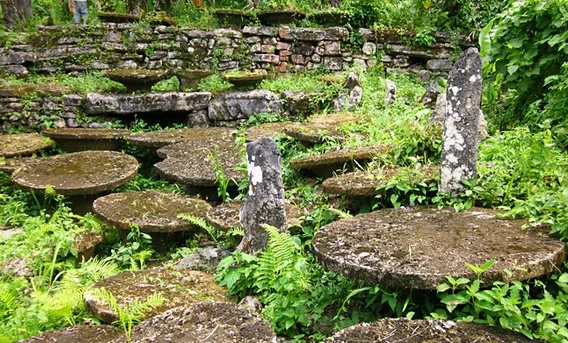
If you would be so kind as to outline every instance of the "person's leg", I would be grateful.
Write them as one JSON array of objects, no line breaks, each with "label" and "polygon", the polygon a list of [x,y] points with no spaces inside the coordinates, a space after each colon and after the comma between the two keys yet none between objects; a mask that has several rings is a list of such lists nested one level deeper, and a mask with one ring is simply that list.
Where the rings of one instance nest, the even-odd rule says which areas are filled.
[{"label": "person's leg", "polygon": [[80,17],[79,8],[80,2],[76,2],[75,0],[74,5],[75,5],[74,14],[74,22],[75,24],[79,24],[80,22]]},{"label": "person's leg", "polygon": [[83,24],[87,24],[87,20],[88,12],[87,2],[86,1],[81,3],[81,15],[83,20]]}]

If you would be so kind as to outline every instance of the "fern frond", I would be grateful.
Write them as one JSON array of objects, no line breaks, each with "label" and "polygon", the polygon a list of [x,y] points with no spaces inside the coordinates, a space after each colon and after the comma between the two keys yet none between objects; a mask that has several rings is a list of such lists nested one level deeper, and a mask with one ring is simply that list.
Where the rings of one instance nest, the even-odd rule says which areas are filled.
[{"label": "fern frond", "polygon": [[193,216],[195,215],[187,214],[182,214],[178,215],[179,220],[180,219],[185,220],[198,227],[206,231],[211,237],[215,243],[218,243],[218,230],[212,226],[208,223],[206,221],[204,218]]},{"label": "fern frond", "polygon": [[330,207],[328,207],[327,210],[335,214],[341,219],[351,218],[352,216],[352,215],[344,211],[342,211],[338,209]]}]

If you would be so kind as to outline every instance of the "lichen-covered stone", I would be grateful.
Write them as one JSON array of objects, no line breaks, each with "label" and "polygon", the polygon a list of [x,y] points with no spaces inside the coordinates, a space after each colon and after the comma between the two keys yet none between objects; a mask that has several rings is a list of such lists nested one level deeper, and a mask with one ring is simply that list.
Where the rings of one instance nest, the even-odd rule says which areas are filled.
[{"label": "lichen-covered stone", "polygon": [[166,299],[162,304],[145,314],[145,319],[170,309],[181,306],[190,306],[197,302],[208,300],[228,302],[226,290],[215,284],[213,276],[200,271],[180,270],[172,268],[160,267],[130,272],[124,272],[98,282],[92,286],[93,291],[86,291],[84,298],[87,310],[97,318],[106,323],[111,323],[118,320],[118,315],[103,298],[97,295],[96,289],[104,289],[112,295],[120,308],[125,309],[135,301],[145,302],[149,296],[159,294]]},{"label": "lichen-covered stone", "polygon": [[28,95],[34,94],[39,95],[43,95],[60,96],[67,93],[71,93],[71,88],[63,86],[56,84],[49,83],[45,84],[33,85],[9,86],[0,86],[0,97],[22,97]]},{"label": "lichen-covered stone", "polygon": [[298,158],[290,160],[290,167],[297,169],[308,169],[323,177],[328,177],[333,176],[334,172],[341,171],[346,167],[349,169],[353,169],[353,165],[349,168],[349,163],[356,164],[359,166],[379,155],[387,153],[391,148],[387,146],[371,146],[354,149],[343,149],[306,157]]},{"label": "lichen-covered stone", "polygon": [[49,129],[43,130],[42,134],[53,139],[59,147],[67,152],[74,152],[90,150],[119,150],[121,146],[120,139],[130,135],[130,131],[126,130],[77,128],[59,128],[55,129]]},{"label": "lichen-covered stone", "polygon": [[479,277],[486,288],[494,281],[524,280],[541,276],[557,269],[565,260],[565,244],[546,235],[522,229],[527,221],[499,219],[499,211],[475,208],[459,213],[450,208],[444,209],[419,207],[413,208],[381,210],[337,221],[321,228],[313,238],[313,248],[319,262],[329,269],[372,284],[378,283],[387,287],[422,289],[434,289],[446,280],[445,275],[473,280],[478,278],[465,263],[480,265],[492,259],[496,260],[495,265]]},{"label": "lichen-covered stone", "polygon": [[463,322],[457,322],[446,320],[411,320],[404,318],[386,318],[372,323],[366,323],[355,325],[340,331],[333,336],[325,340],[324,343],[351,343],[374,342],[400,342],[411,343],[434,342],[448,342],[463,343],[467,342],[486,343],[527,343],[531,341],[519,333],[479,324]]},{"label": "lichen-covered stone", "polygon": [[208,247],[200,250],[180,260],[175,264],[178,269],[184,269],[199,270],[207,272],[214,272],[216,269],[220,261],[225,257],[231,254],[229,250],[219,247]]},{"label": "lichen-covered stone", "polygon": [[321,28],[286,27],[282,27],[279,31],[279,35],[281,39],[287,40],[304,41],[342,41],[349,38],[349,31],[343,27]]},{"label": "lichen-covered stone", "polygon": [[183,142],[163,147],[157,151],[158,155],[167,158],[163,161],[159,162],[154,165],[158,174],[162,177],[169,180],[187,185],[212,187],[217,185],[217,179],[215,171],[215,162],[221,166],[225,177],[235,181],[241,180],[244,176],[242,172],[238,170],[238,166],[242,161],[241,152],[235,148],[234,143],[222,144],[208,144],[207,146],[197,147],[195,142]]},{"label": "lichen-covered stone", "polygon": [[[213,207],[207,211],[206,218],[209,223],[222,230],[229,230],[233,228],[242,228],[239,218],[239,210],[243,203],[234,201],[234,202]],[[286,204],[285,207],[286,215],[288,226],[299,226],[302,222],[301,217],[305,214],[299,208],[291,204]]]},{"label": "lichen-covered stone", "polygon": [[33,154],[50,147],[54,145],[54,142],[50,139],[41,135],[31,133],[33,134],[12,134],[0,135],[0,157],[5,157],[24,156]]},{"label": "lichen-covered stone", "polygon": [[331,139],[339,141],[345,140],[347,138],[345,134],[339,131],[340,126],[347,123],[360,121],[360,118],[351,114],[330,114],[328,115],[314,115],[309,117],[306,123],[301,123],[285,128],[284,131],[287,135],[297,139],[302,142],[313,144],[326,139]]},{"label": "lichen-covered stone", "polygon": [[207,92],[167,92],[165,93],[153,93],[141,95],[132,95],[88,93],[86,99],[85,107],[88,114],[130,114],[156,112],[162,113],[173,112],[191,112],[206,109],[211,98],[211,93]]},{"label": "lichen-covered stone", "polygon": [[280,152],[273,139],[269,138],[263,138],[247,144],[247,151],[249,187],[247,198],[240,209],[239,218],[242,226],[245,231],[245,235],[239,245],[238,249],[248,253],[255,253],[264,249],[268,242],[268,234],[262,225],[270,225],[281,231],[287,230],[287,223],[285,207],[284,188],[280,167]]},{"label": "lichen-covered stone", "polygon": [[141,192],[126,192],[110,194],[99,198],[93,203],[93,211],[106,222],[114,226],[123,230],[129,230],[132,224],[136,225],[143,232],[171,232],[191,230],[195,227],[187,221],[177,218],[181,214],[188,214],[198,217],[205,217],[206,212],[212,207],[206,202],[199,199],[184,197],[176,194],[152,191],[143,191]]},{"label": "lichen-covered stone", "polygon": [[282,113],[282,106],[280,98],[272,92],[265,90],[255,90],[244,92],[234,92],[220,95],[213,98],[209,105],[209,119],[213,121],[222,120],[227,121],[231,120],[246,119],[256,114],[263,113]]},{"label": "lichen-covered stone", "polygon": [[[213,302],[201,302],[191,306],[174,308],[152,318],[145,320],[135,327],[132,332],[131,343],[148,343],[157,342],[180,343],[201,343],[209,341],[219,343],[276,343],[276,335],[268,322],[259,315],[250,313],[247,309],[236,304]],[[115,343],[125,343],[124,339]]]},{"label": "lichen-covered stone", "polygon": [[208,146],[208,143],[217,142],[228,142],[232,140],[231,135],[234,129],[218,127],[209,127],[205,128],[199,127],[189,128],[173,130],[165,130],[148,132],[131,135],[127,139],[130,144],[136,145],[149,148],[160,148],[172,144],[183,142],[190,142],[203,143],[203,147]]},{"label": "lichen-covered stone", "polygon": [[106,76],[110,79],[124,84],[125,85],[151,85],[165,79],[168,75],[167,71],[158,70],[136,69],[114,69],[106,72]]},{"label": "lichen-covered stone", "polygon": [[424,166],[419,169],[409,168],[385,169],[374,171],[359,171],[342,174],[326,179],[322,184],[323,193],[345,195],[353,197],[373,197],[383,193],[386,186],[395,178],[403,177],[406,183],[431,182],[438,179],[439,170],[439,166]]},{"label": "lichen-covered stone", "polygon": [[258,72],[249,72],[245,73],[241,72],[237,73],[228,73],[223,75],[223,79],[230,83],[238,89],[246,87],[253,87],[259,84],[260,82],[268,77],[267,72],[263,70]]},{"label": "lichen-covered stone", "polygon": [[79,261],[83,260],[86,261],[90,259],[94,254],[95,249],[97,245],[103,242],[105,238],[104,234],[98,232],[86,230],[78,233],[74,235],[73,249],[79,254],[78,259]]},{"label": "lichen-covered stone", "polygon": [[104,151],[86,151],[75,153],[65,154],[44,158],[40,158],[28,162],[14,173],[13,179],[15,183],[26,188],[43,191],[49,186],[59,194],[68,195],[83,195],[100,193],[122,185],[132,179],[137,174],[138,163],[134,157],[120,152]]},{"label": "lichen-covered stone", "polygon": [[78,325],[55,331],[46,332],[34,337],[19,342],[22,343],[44,343],[48,342],[69,343],[76,343],[80,342],[85,343],[109,343],[115,340],[125,337],[125,333],[122,331],[112,326],[106,325]]},{"label": "lichen-covered stone", "polygon": [[392,81],[386,78],[385,82],[386,86],[385,105],[391,105],[396,99],[396,89],[397,91],[396,84]]},{"label": "lichen-covered stone", "polygon": [[465,189],[462,180],[475,178],[477,174],[478,132],[482,88],[481,61],[477,48],[470,48],[463,53],[454,65],[449,77],[446,98],[446,115],[444,123],[444,127],[441,168],[440,191],[457,195]]},{"label": "lichen-covered stone", "polygon": [[359,104],[362,100],[363,90],[361,86],[360,79],[358,73],[350,72],[344,84],[342,89],[342,93],[333,101],[333,105],[336,112],[347,111],[351,111],[355,109]]}]

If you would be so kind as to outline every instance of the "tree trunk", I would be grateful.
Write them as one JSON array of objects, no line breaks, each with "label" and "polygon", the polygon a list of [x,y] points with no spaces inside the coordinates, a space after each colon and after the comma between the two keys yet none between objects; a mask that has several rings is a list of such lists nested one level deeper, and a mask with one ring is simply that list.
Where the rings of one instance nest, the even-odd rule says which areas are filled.
[{"label": "tree trunk", "polygon": [[133,14],[142,14],[146,12],[147,12],[147,0],[127,0],[127,9],[128,13]]},{"label": "tree trunk", "polygon": [[16,29],[23,27],[28,19],[32,17],[32,11],[31,0],[0,0],[2,8],[4,22],[7,28],[11,30]]}]

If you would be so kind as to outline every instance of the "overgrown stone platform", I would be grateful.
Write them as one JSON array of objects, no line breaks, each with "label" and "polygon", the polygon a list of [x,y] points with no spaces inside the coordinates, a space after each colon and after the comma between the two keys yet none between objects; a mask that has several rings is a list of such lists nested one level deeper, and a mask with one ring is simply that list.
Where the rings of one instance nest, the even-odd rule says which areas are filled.
[{"label": "overgrown stone platform", "polygon": [[366,323],[360,324],[344,329],[333,336],[325,340],[324,343],[352,343],[375,342],[399,342],[412,343],[435,342],[447,342],[506,343],[527,343],[532,341],[520,334],[510,331],[473,323],[459,322],[439,320],[410,320],[403,318],[385,318],[373,323]]},{"label": "overgrown stone platform", "polygon": [[54,142],[49,138],[33,133],[27,134],[12,134],[0,135],[0,157],[5,157],[24,156],[31,155],[54,145]]},{"label": "overgrown stone platform", "polygon": [[[130,343],[158,342],[181,343],[201,343],[205,342],[228,343],[276,343],[276,335],[268,322],[258,315],[252,314],[245,308],[235,304],[212,302],[201,302],[191,306],[174,308],[142,322],[133,329]],[[123,343],[127,342],[123,339],[114,343]]]},{"label": "overgrown stone platform", "polygon": [[200,271],[182,270],[161,267],[129,272],[124,272],[98,282],[93,285],[91,290],[87,291],[84,297],[87,310],[102,321],[106,323],[111,323],[118,320],[118,314],[109,304],[101,292],[107,292],[114,297],[119,308],[124,309],[136,301],[145,302],[150,296],[161,295],[165,300],[162,304],[154,308],[146,314],[146,318],[159,314],[169,309],[181,306],[190,306],[197,302],[207,300],[229,302],[225,290],[214,283],[213,276]]},{"label": "overgrown stone platform", "polygon": [[381,210],[337,221],[325,226],[316,233],[313,240],[314,252],[318,259],[326,268],[372,284],[380,283],[388,287],[423,289],[434,289],[446,280],[444,276],[449,275],[457,279],[462,277],[474,280],[476,276],[465,263],[480,265],[492,259],[496,260],[495,265],[481,276],[484,286],[490,286],[493,281],[525,280],[549,273],[561,266],[566,256],[565,244],[539,232],[522,229],[527,221],[498,219],[499,211],[479,208],[457,213],[450,209],[419,207]]},{"label": "overgrown stone platform", "polygon": [[189,214],[198,217],[205,217],[206,212],[212,207],[206,202],[199,199],[184,197],[176,194],[153,191],[143,191],[141,192],[132,192],[114,193],[98,198],[93,204],[93,211],[106,222],[114,226],[123,230],[129,230],[132,224],[137,225],[141,232],[157,232],[162,233],[192,230],[194,228],[192,224],[187,221],[177,218],[181,214]]},{"label": "overgrown stone platform", "polygon": [[42,131],[42,134],[54,140],[58,147],[67,152],[74,152],[92,150],[119,150],[121,146],[121,139],[131,134],[130,131],[126,130],[112,129],[100,129],[78,128],[58,128],[56,129],[47,129]]},{"label": "overgrown stone platform", "polygon": [[266,123],[254,126],[249,128],[245,131],[245,135],[246,141],[250,142],[262,138],[274,138],[280,136],[285,136],[285,129],[296,127],[300,123],[286,122],[277,122],[275,123]]}]

